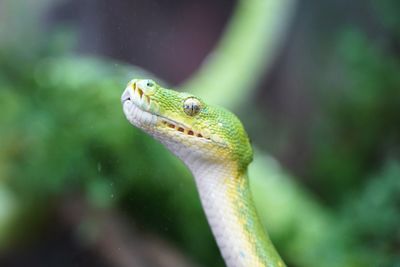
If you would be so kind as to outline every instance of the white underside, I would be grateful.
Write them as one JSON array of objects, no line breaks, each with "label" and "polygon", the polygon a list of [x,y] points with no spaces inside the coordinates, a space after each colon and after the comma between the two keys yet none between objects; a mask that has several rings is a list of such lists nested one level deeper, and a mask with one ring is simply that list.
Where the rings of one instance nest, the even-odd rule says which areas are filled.
[{"label": "white underside", "polygon": [[229,167],[217,164],[206,162],[195,161],[186,163],[194,175],[203,208],[212,231],[225,262],[228,267],[255,267],[254,262],[254,255],[248,253],[251,246],[244,235],[242,227],[242,222],[239,222],[234,205],[239,203],[232,203],[229,199],[228,192],[228,188],[231,184],[224,182],[228,179],[233,179],[232,172]]}]

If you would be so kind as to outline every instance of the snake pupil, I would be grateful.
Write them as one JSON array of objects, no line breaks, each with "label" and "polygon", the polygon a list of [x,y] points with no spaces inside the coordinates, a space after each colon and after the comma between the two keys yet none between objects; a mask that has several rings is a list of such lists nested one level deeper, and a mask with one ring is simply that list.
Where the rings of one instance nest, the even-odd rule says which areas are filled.
[{"label": "snake pupil", "polygon": [[197,115],[200,111],[200,106],[201,104],[199,100],[193,97],[190,97],[185,100],[183,105],[184,111],[187,115],[192,116],[193,116]]}]

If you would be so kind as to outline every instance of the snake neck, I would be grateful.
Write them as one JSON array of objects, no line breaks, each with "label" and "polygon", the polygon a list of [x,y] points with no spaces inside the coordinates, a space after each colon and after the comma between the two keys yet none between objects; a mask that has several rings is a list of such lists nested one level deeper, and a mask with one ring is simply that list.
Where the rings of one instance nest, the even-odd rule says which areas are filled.
[{"label": "snake neck", "polygon": [[222,255],[228,267],[256,267],[260,266],[281,267],[285,266],[265,231],[256,212],[251,195],[247,173],[238,173],[233,166],[206,162],[189,162],[188,166],[191,170],[195,178],[201,200],[202,205],[213,233]]}]

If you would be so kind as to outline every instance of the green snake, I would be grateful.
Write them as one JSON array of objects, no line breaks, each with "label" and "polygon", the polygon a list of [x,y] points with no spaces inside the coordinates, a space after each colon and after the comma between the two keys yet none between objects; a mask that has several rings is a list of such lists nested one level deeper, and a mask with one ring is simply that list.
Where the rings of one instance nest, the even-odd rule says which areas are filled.
[{"label": "green snake", "polygon": [[142,79],[135,79],[129,82],[121,97],[124,113],[129,122],[161,142],[174,154],[183,161],[193,174],[206,216],[219,248],[227,266],[232,267],[281,267],[285,265],[264,230],[256,211],[250,190],[247,169],[253,157],[252,149],[248,136],[238,118],[230,112],[220,107],[209,105],[199,98],[190,94],[163,88],[152,80]]}]

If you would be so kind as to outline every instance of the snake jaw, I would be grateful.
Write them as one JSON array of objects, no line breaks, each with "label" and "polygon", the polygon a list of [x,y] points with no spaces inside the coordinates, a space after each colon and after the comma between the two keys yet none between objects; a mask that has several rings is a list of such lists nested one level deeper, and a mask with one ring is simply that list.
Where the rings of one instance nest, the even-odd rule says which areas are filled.
[{"label": "snake jaw", "polygon": [[185,136],[195,138],[199,138],[203,140],[204,141],[210,141],[212,140],[210,136],[210,135],[205,132],[203,132],[195,130],[188,126],[183,124],[164,117],[159,117],[159,126],[160,126],[172,132],[172,134],[184,135]]}]

